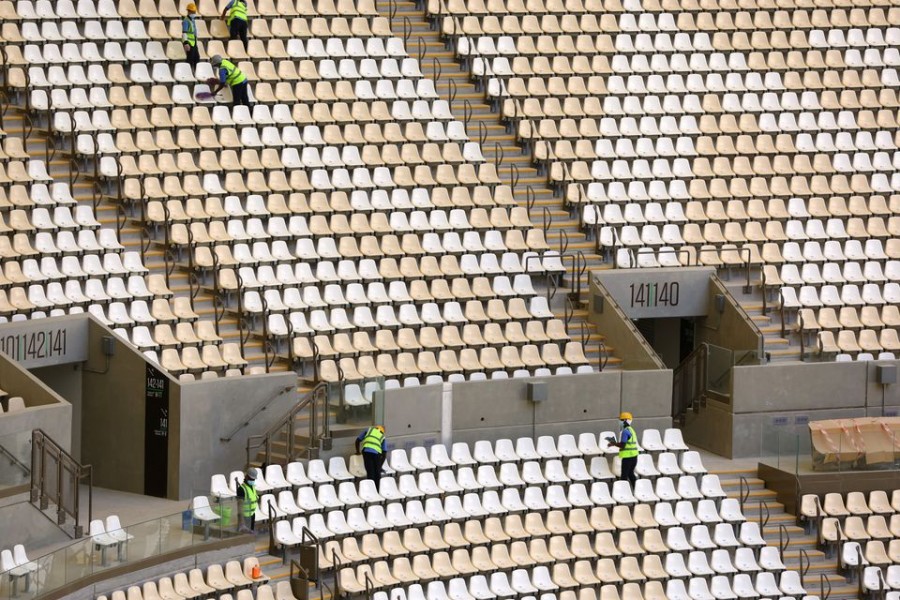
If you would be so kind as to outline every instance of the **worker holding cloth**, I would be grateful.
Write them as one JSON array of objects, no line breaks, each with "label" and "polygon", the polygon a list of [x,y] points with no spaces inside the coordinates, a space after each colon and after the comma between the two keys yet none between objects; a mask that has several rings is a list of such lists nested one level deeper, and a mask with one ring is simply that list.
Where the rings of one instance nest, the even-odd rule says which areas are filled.
[{"label": "worker holding cloth", "polygon": [[213,96],[227,85],[230,87],[233,97],[232,106],[242,105],[250,107],[249,92],[249,84],[247,76],[231,61],[218,55],[214,55],[211,60],[212,67],[217,70],[217,78],[218,82],[212,92]]}]

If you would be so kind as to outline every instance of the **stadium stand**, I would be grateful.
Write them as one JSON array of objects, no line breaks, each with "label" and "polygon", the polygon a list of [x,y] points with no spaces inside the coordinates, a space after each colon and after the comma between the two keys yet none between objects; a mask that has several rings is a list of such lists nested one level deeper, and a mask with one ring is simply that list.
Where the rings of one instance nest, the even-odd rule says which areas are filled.
[{"label": "stadium stand", "polygon": [[431,0],[427,12],[516,133],[564,196],[563,206],[580,214],[582,225],[618,268],[706,264],[725,270],[750,263],[762,268],[761,283],[802,335],[817,335],[818,350],[828,359],[840,353],[867,358],[896,355],[898,227],[897,124],[897,11],[888,4],[831,8],[791,5],[657,2],[583,2],[474,5]]},{"label": "stadium stand", "polygon": [[[161,21],[144,22],[158,15],[108,5],[79,28],[64,9],[38,27],[22,4],[21,46],[9,45],[10,81],[26,89],[32,111],[50,115],[55,135],[73,137],[78,157],[95,163],[96,172],[121,191],[118,198],[182,264],[211,288],[280,354],[295,361],[318,361],[318,376],[325,381],[529,372],[588,366],[582,344],[570,340],[543,297],[537,295],[532,279],[564,272],[563,264],[485,158],[413,59],[370,4],[341,6],[352,19],[316,17],[316,11],[253,20],[249,49],[216,40],[216,25],[198,20],[202,56],[229,55],[252,81],[255,106],[230,108],[194,100],[213,70],[205,61],[192,73],[179,59],[180,45]],[[245,367],[234,347],[207,344],[196,348],[201,323],[186,298],[138,300],[114,277],[102,291],[91,281],[90,309],[174,374]],[[34,214],[35,228],[77,227],[63,207],[56,221]],[[175,338],[185,346],[172,349],[171,326],[196,323]],[[143,271],[137,255],[125,262],[125,270]],[[373,344],[370,330],[381,329]],[[121,274],[116,264],[105,272]],[[67,304],[65,293],[53,296]]]},{"label": "stadium stand", "polygon": [[[197,26],[201,61],[194,69],[184,61],[180,3],[168,0],[0,0],[0,68],[3,104],[24,106],[7,136],[0,106],[0,323],[88,312],[182,383],[289,369],[306,379],[338,385],[345,406],[371,405],[380,390],[423,385],[595,372],[597,332],[570,335],[573,309],[551,299],[557,287],[580,291],[585,268],[712,267],[726,280],[734,269],[752,268],[763,304],[774,304],[782,335],[814,345],[821,359],[843,361],[894,360],[900,350],[900,159],[898,121],[900,9],[888,0],[427,0],[258,0],[252,4],[248,43],[231,40],[216,1],[199,0]],[[336,583],[335,595],[391,600],[598,600],[728,600],[747,597],[815,600],[838,572],[870,597],[900,598],[900,496],[895,490],[802,496],[798,517],[816,538],[773,543],[788,529],[771,492],[754,482],[760,515],[750,514],[745,476],[737,493],[671,428],[643,429],[634,487],[622,480],[611,431],[392,448],[379,487],[367,480],[361,458],[331,448],[326,458],[262,465],[257,513],[257,555],[163,576],[143,574],[101,600],[295,600],[295,591],[264,553],[282,551],[285,566],[313,541],[324,581]],[[191,539],[226,527],[222,503],[235,499],[244,471],[211,475],[209,496],[192,494],[182,524]],[[126,548],[137,538],[112,516],[90,523],[84,564],[127,570]],[[230,90],[208,99],[215,56],[226,57],[249,77],[253,106],[230,106]],[[0,553],[0,590],[17,595],[43,567],[19,545]],[[490,106],[475,109],[440,72],[452,61]],[[23,397],[2,395],[2,414],[29,409]],[[524,163],[539,187],[522,189],[517,168]],[[413,31],[410,13],[431,21],[435,31]],[[424,39],[445,41],[452,59],[446,58]],[[569,230],[579,256],[570,266]],[[814,573],[806,544],[818,546]],[[854,597],[848,583],[835,597]]]}]

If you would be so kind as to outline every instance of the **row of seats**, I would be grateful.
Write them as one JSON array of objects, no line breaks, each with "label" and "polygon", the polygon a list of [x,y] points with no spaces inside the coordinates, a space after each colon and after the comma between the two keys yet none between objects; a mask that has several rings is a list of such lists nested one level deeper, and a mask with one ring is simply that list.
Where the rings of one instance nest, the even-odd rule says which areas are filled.
[{"label": "row of seats", "polygon": [[[400,473],[493,465],[512,462],[567,458],[596,457],[603,454],[616,456],[619,450],[608,444],[607,438],[616,436],[611,432],[601,432],[600,436],[587,432],[578,435],[564,434],[557,439],[550,436],[540,436],[536,445],[531,438],[520,438],[515,441],[507,439],[499,440],[495,444],[488,441],[478,441],[471,448],[464,442],[454,443],[449,450],[444,444],[434,444],[428,448],[417,446],[410,449],[408,457],[405,449],[396,448],[391,450],[382,468],[386,474]],[[257,489],[264,491],[295,488],[363,479],[367,476],[361,456],[353,454],[349,458],[349,463],[341,456],[332,457],[326,462],[321,459],[310,459],[306,465],[301,462],[290,462],[284,470],[280,464],[268,465],[257,478]],[[676,454],[688,451],[679,429],[668,429],[661,433],[653,428],[642,431],[642,447],[645,453],[669,452]],[[227,478],[220,474],[212,476],[210,487],[213,496],[221,498],[235,497],[237,485],[243,481],[243,473],[235,470]],[[605,461],[590,464],[592,476],[599,479],[612,479]],[[704,472],[699,455],[694,454],[687,460],[692,474]],[[672,466],[672,473],[677,474]]]},{"label": "row of seats", "polygon": [[[446,583],[437,581],[392,589],[388,592],[379,590],[372,596],[378,600],[393,598],[400,600],[421,600],[427,598],[438,600],[448,600],[452,598],[476,598],[483,599],[519,595],[530,600],[539,596],[547,600],[596,600],[600,598],[608,600],[663,600],[671,598],[705,600],[712,598],[726,598],[767,596],[786,600],[794,596],[782,596],[783,591],[774,577],[758,577],[756,583],[748,575],[736,575],[733,582],[727,577],[715,577],[709,582],[703,578],[691,578],[686,585],[681,579],[667,581],[665,585],[659,581],[651,581],[643,584],[631,582],[620,585],[607,584],[599,586],[599,595],[595,585],[583,586],[570,574],[561,569],[555,573],[555,580],[545,568],[537,567],[530,573],[523,569],[513,584],[504,573],[492,574],[489,579],[486,575],[475,575],[470,578],[455,578]],[[360,585],[364,591],[367,572],[363,572],[363,581],[359,580],[351,571],[345,575],[354,593],[359,593]],[[785,582],[786,588],[808,600],[818,600],[818,596],[805,595],[801,583]]]},{"label": "row of seats", "polygon": [[[260,567],[257,557],[252,556],[244,559],[243,564],[237,560],[229,561],[223,565],[213,564],[206,568],[206,574],[198,568],[153,580],[148,581],[139,586],[132,586],[124,590],[115,590],[111,594],[98,596],[96,600],[158,600],[175,597],[190,599],[214,596],[223,598],[231,594],[236,594],[239,600],[294,600],[289,581],[282,581],[272,586],[268,585],[269,578],[264,575],[254,578],[252,569]],[[251,588],[255,586],[255,596]]]},{"label": "row of seats", "polygon": [[170,348],[163,348],[158,356],[156,350],[150,350],[144,351],[145,356],[171,373],[177,375],[187,372],[195,373],[210,370],[224,371],[246,367],[249,363],[242,356],[239,343],[225,343],[221,347],[214,345],[205,345],[201,347],[188,346],[180,349]]},{"label": "row of seats", "polygon": [[[834,307],[825,307],[818,309],[801,308],[798,312],[797,327],[803,331],[836,330],[846,328],[853,330],[870,329],[881,330],[885,328],[896,330],[900,325],[900,313],[897,306],[891,305],[885,305],[879,310],[874,307],[862,307],[858,310],[854,307],[841,307],[837,314]],[[885,333],[886,338],[891,338],[893,334]]]},{"label": "row of seats", "polygon": [[851,569],[871,565],[882,567],[887,567],[891,565],[900,563],[900,539],[892,539],[886,548],[884,540],[869,540],[863,544],[853,541],[844,542],[841,548],[840,561],[841,567]]},{"label": "row of seats", "polygon": [[[808,221],[811,225],[804,228],[798,221],[788,223],[787,234],[778,221],[769,221],[764,230],[758,221],[724,223],[709,222],[702,225],[694,222],[683,224],[669,223],[660,228],[657,224],[640,225],[603,225],[601,221],[586,218],[587,223],[600,228],[600,244],[606,246],[639,246],[719,244],[729,243],[742,244],[749,241],[754,243],[783,242],[782,253],[788,256],[802,252],[799,242],[805,242],[811,239],[818,244],[828,244],[828,240],[847,240],[855,246],[871,237],[876,239],[872,251],[882,244],[880,238],[895,238],[900,231],[900,217],[891,220],[888,230],[880,217],[870,217],[867,228],[857,221],[849,224],[854,227],[860,224],[858,235],[850,236],[843,226],[843,222],[837,219],[829,223],[829,232],[824,229],[821,222]],[[814,233],[814,238],[806,232]]]},{"label": "row of seats", "polygon": [[[471,517],[483,517],[486,513],[519,511],[523,505],[530,510],[583,508],[612,507],[614,511],[644,503],[653,503],[653,518],[636,518],[638,522],[665,527],[734,520],[734,508],[730,501],[722,505],[722,519],[713,508],[725,495],[716,476],[704,476],[700,488],[692,476],[677,477],[677,484],[672,477],[658,477],[655,486],[650,479],[640,479],[633,492],[627,482],[614,482],[611,490],[605,481],[594,482],[588,490],[586,482],[596,477],[609,480],[615,476],[608,466],[598,470],[596,465],[606,465],[603,459],[593,460],[591,473],[583,472],[589,479],[567,485],[545,481],[541,484],[529,485],[517,473],[502,468],[499,476],[488,466],[479,468],[477,479],[470,467],[463,468],[458,480],[449,472],[440,472],[437,478],[427,473],[419,476],[401,475],[398,480],[385,477],[377,490],[370,484],[360,485],[358,492],[353,482],[343,482],[336,488],[331,484],[323,484],[317,488],[303,486],[295,493],[289,490],[263,495],[260,504],[260,519],[292,517],[304,513],[328,512],[364,506],[367,522],[400,526],[408,519],[418,520],[422,514],[421,498],[425,501],[424,511],[431,515],[467,515]],[[692,503],[710,500],[697,508],[700,513],[695,519]],[[419,504],[408,505],[410,499],[420,499]],[[524,488],[522,499],[517,488]],[[406,516],[403,507],[403,501],[407,502]],[[615,529],[630,529],[622,524]],[[386,509],[378,502],[388,502]]]},{"label": "row of seats", "polygon": [[493,378],[493,372],[552,367],[557,369],[566,366],[590,367],[581,342],[567,342],[563,353],[557,344],[545,344],[539,349],[534,345],[525,345],[521,353],[514,347],[503,348],[499,354],[494,347],[481,348],[476,357],[475,349],[469,348],[460,351],[448,350],[441,351],[437,357],[433,352],[399,353],[395,362],[390,354],[379,354],[375,360],[369,356],[363,356],[356,359],[347,357],[338,361],[327,359],[319,362],[318,375],[321,380],[334,383],[387,377],[392,378],[425,375],[447,375],[478,372],[490,373]]},{"label": "row of seats", "polygon": [[[10,7],[2,13],[18,20],[59,19],[99,19],[131,19],[176,18],[183,15],[174,1],[168,0],[140,1],[136,4],[133,0],[76,0],[61,0],[57,3],[46,0],[17,0],[14,14]],[[254,13],[264,17],[271,17],[281,14],[323,15],[354,14],[377,15],[374,3],[365,1],[354,2],[347,0],[326,0],[320,4],[305,0],[261,0],[254,8]],[[219,14],[216,3],[209,0],[200,0],[198,8],[202,14]]]},{"label": "row of seats", "polygon": [[[527,514],[524,522],[517,517],[489,518],[483,524],[476,520],[447,524],[442,530],[433,525],[410,534],[393,531],[363,534],[359,542],[353,535],[325,542],[320,548],[320,566],[327,568],[412,555],[414,560],[430,559],[444,565],[446,574],[501,570],[555,561],[565,562],[602,557],[611,576],[619,568],[625,581],[733,573],[783,570],[784,566],[775,548],[761,547],[757,560],[752,548],[735,548],[733,561],[727,548],[714,549],[708,555],[702,550],[691,551],[686,556],[677,552],[670,552],[657,529],[645,529],[641,540],[630,530],[620,531],[618,544],[608,532],[595,533],[593,541],[581,510],[570,513],[569,523],[561,521],[556,511],[547,514],[547,527],[536,513]],[[279,521],[275,526],[280,543],[289,547],[295,534],[289,521]],[[664,567],[659,554],[639,550],[658,550],[667,555]]]},{"label": "row of seats", "polygon": [[837,332],[837,337],[830,331],[821,331],[817,333],[818,350],[822,354],[832,354],[843,353],[856,355],[863,353],[879,355],[883,352],[900,352],[900,340],[895,329],[883,329],[880,334],[871,329],[863,329],[857,333],[851,329],[845,329]]},{"label": "row of seats", "polygon": [[[299,38],[313,38],[315,44],[324,44],[332,35],[339,43],[345,38],[353,47],[360,38],[370,56],[384,56],[385,40],[374,36],[389,36],[391,32],[384,17],[354,17],[347,13],[349,17],[326,18],[322,17],[308,17],[281,18],[271,20],[251,19],[249,31],[250,40],[246,48],[241,44],[237,46],[243,55],[277,57],[284,52],[284,41]],[[54,42],[76,42],[86,40],[107,39],[115,41],[155,41],[164,43],[176,39],[180,40],[182,32],[180,20],[125,20],[113,19],[84,21],[84,32],[78,26],[78,21],[62,19],[37,22],[27,21],[4,28],[0,35],[8,43],[16,44]],[[233,48],[232,42],[224,40],[230,35],[224,23],[217,19],[195,18],[198,41],[219,42],[229,51]],[[277,46],[262,43],[273,40],[280,42],[281,54],[277,50]]]},{"label": "row of seats", "polygon": [[[546,250],[539,254],[533,251],[503,253],[498,261],[496,254],[486,253],[479,256],[446,254],[438,258],[432,255],[395,257],[361,258],[362,254],[352,252],[354,246],[345,243],[341,249],[341,259],[334,262],[336,257],[317,257],[316,270],[312,271],[311,262],[298,262],[294,264],[256,265],[255,271],[229,268],[240,265],[239,258],[246,264],[253,265],[259,262],[246,244],[236,244],[234,249],[222,243],[212,247],[202,246],[194,249],[194,265],[200,270],[218,269],[220,287],[236,291],[239,276],[249,288],[295,286],[344,282],[391,282],[402,278],[411,289],[422,284],[413,284],[415,280],[455,279],[462,277],[483,277],[492,278],[527,273],[533,276],[548,274],[556,275],[565,271],[561,255],[555,250]],[[270,254],[284,249],[285,255],[291,253],[283,242],[273,242]],[[364,246],[369,256],[375,250],[375,246]],[[435,297],[441,296],[442,284],[438,283],[439,292]],[[370,290],[379,298],[379,289]],[[469,295],[464,292],[460,300],[466,299]]]},{"label": "row of seats", "polygon": [[[431,559],[426,555],[415,556],[411,561],[405,557],[357,567],[355,575],[364,585],[366,578],[374,580],[376,587],[389,587],[421,581],[446,579],[481,572],[493,572],[503,575],[502,582],[510,570],[513,588],[519,594],[529,593],[526,568],[534,568],[535,573],[544,572],[544,580],[540,583],[542,592],[551,589],[645,581],[647,579],[670,579],[676,581],[700,576],[694,571],[713,577],[718,586],[729,586],[727,577],[716,576],[702,552],[693,553],[690,570],[680,554],[669,554],[663,567],[658,557],[645,556],[643,570],[634,559],[624,559],[619,569],[610,558],[570,560],[560,560],[560,556],[575,557],[560,538],[554,549],[552,537],[550,551],[542,540],[534,540],[527,546],[522,542],[514,543],[510,549],[503,545],[492,545],[489,555],[486,548],[474,548],[471,559],[466,550],[454,550],[452,562],[447,552],[435,553]],[[773,566],[779,567],[783,588],[800,585],[799,574],[785,570],[779,558]],[[763,587],[775,582],[775,574],[768,571],[756,572],[757,589],[762,592]],[[353,568],[344,568],[338,575],[343,579],[354,577]],[[726,553],[720,559],[720,568],[733,568]],[[551,567],[552,574],[544,567],[534,565],[555,561],[561,561]],[[744,579],[738,579],[738,584],[750,581],[750,575],[744,573]],[[356,583],[351,578],[349,591],[355,588]],[[764,559],[774,562],[775,557],[770,554]],[[491,574],[492,584],[497,579]],[[692,578],[690,586],[697,585]]]},{"label": "row of seats", "polygon": [[780,289],[781,304],[784,308],[792,310],[802,307],[809,308],[818,308],[824,306],[838,307],[845,306],[882,306],[886,304],[897,304],[900,300],[900,284],[891,282],[880,286],[876,284],[865,284],[861,286],[854,284],[843,284],[839,285],[827,284],[819,287],[808,285],[799,286],[799,293],[792,287],[784,287]]},{"label": "row of seats", "polygon": [[[312,192],[308,197],[301,193],[292,193],[286,198],[281,194],[270,194],[263,200],[260,194],[248,194],[243,201],[237,196],[225,196],[224,205],[221,197],[211,196],[204,199],[190,198],[183,202],[179,200],[166,200],[165,206],[169,211],[167,219],[179,221],[182,214],[192,220],[218,219],[241,218],[248,216],[263,217],[268,215],[269,220],[280,218],[287,221],[289,231],[296,230],[298,237],[304,237],[309,226],[306,219],[316,216],[329,217],[329,228],[342,226],[337,220],[330,221],[336,214],[358,220],[355,215],[373,213],[369,218],[370,222],[379,219],[374,213],[410,212],[418,210],[429,212],[434,208],[451,211],[459,209],[466,210],[469,223],[477,229],[488,228],[481,211],[491,210],[490,221],[493,228],[508,229],[499,215],[494,213],[495,208],[506,209],[515,228],[524,227],[524,215],[515,204],[510,187],[504,184],[495,187],[477,186],[471,191],[467,188],[454,188],[452,194],[443,188],[416,188],[411,191],[404,189],[344,192],[334,191],[327,195],[323,192]],[[147,213],[144,218],[150,219],[151,210],[157,210],[157,201],[147,202]],[[454,224],[459,214],[454,212]]]},{"label": "row of seats", "polygon": [[[900,24],[896,11],[879,8],[853,8],[848,12],[845,8],[819,9],[796,8],[792,10],[770,7],[750,11],[745,9],[715,10],[719,7],[689,10],[679,7],[649,9],[633,3],[628,7],[597,7],[598,2],[591,8],[571,2],[558,2],[550,9],[542,2],[531,0],[524,6],[514,3],[510,8],[496,2],[490,10],[479,0],[472,4],[451,0],[444,11],[472,27],[480,27],[493,35],[519,21],[524,29],[558,34],[568,32],[573,20],[578,20],[593,31],[662,32],[691,31],[691,21],[702,31],[765,31],[822,29],[841,31],[870,26],[881,27]],[[436,12],[435,2],[429,2],[429,12]],[[856,39],[848,34],[852,43]],[[509,20],[511,14],[517,21]]]},{"label": "row of seats", "polygon": [[804,519],[815,520],[821,517],[828,516],[843,518],[850,516],[866,516],[874,514],[889,515],[895,513],[900,513],[900,490],[894,490],[889,497],[887,492],[879,490],[874,490],[868,493],[868,500],[864,492],[849,492],[845,495],[837,492],[827,493],[822,500],[816,494],[804,494],[800,500],[800,517]]},{"label": "row of seats", "polygon": [[826,262],[821,267],[814,263],[806,263],[800,268],[794,263],[783,264],[779,270],[775,265],[766,265],[763,269],[763,285],[776,287],[787,285],[815,285],[853,283],[859,284],[872,283],[881,283],[900,280],[900,262],[889,259],[882,270],[882,263],[874,261],[867,261],[862,266],[857,262],[846,262],[842,265],[835,262]]},{"label": "row of seats", "polygon": [[[695,44],[687,34],[675,34],[674,39],[667,35],[616,36],[614,40],[608,35],[593,36],[589,34],[571,35],[501,35],[497,37],[474,34],[461,37],[456,41],[457,54],[462,58],[492,58],[498,56],[553,56],[557,54],[577,54],[591,56],[612,54],[614,60],[624,64],[624,73],[633,72],[655,73],[649,64],[654,62],[663,67],[659,72],[667,72],[668,57],[678,53],[698,53],[711,56],[718,52],[748,52],[747,67],[765,64],[775,70],[801,69],[805,67],[822,70],[840,67],[858,68],[896,66],[896,53],[890,49],[878,49],[885,44],[880,29],[869,29],[864,32],[855,30],[857,41],[862,34],[872,40],[872,47],[862,50],[855,48],[842,51],[817,45],[811,47],[798,38],[795,44],[788,43],[785,48],[774,49],[765,35],[755,39],[755,45],[745,35],[737,34],[730,38],[727,34],[716,34],[712,48],[708,47],[709,37],[702,34],[694,35]],[[618,54],[645,49],[652,56]],[[611,40],[614,44],[615,55],[608,46]],[[681,65],[685,59],[677,58],[676,63]]]},{"label": "row of seats", "polygon": [[[252,211],[250,197],[259,199],[259,212],[250,213],[244,212],[236,196],[226,196],[226,207],[233,198],[231,214],[225,213],[230,219],[224,224],[206,210],[217,211],[222,207],[217,197],[207,198],[216,201],[205,203],[196,198],[189,199],[183,204],[177,200],[148,202],[146,217],[149,222],[159,225],[169,223],[190,222],[190,232],[194,234],[194,222],[204,223],[208,238],[215,226],[217,241],[280,238],[294,239],[315,236],[346,236],[385,235],[395,232],[448,232],[453,229],[464,234],[474,229],[488,237],[510,229],[531,229],[533,226],[524,208],[518,207],[508,210],[503,207],[492,208],[490,212],[483,208],[476,208],[468,212],[462,209],[445,210],[440,209],[384,212],[378,211],[354,213],[348,219],[347,214],[313,215],[308,219],[301,214],[287,218],[269,214],[260,195],[250,195],[247,201]],[[205,230],[197,229],[196,234],[201,235]]]}]

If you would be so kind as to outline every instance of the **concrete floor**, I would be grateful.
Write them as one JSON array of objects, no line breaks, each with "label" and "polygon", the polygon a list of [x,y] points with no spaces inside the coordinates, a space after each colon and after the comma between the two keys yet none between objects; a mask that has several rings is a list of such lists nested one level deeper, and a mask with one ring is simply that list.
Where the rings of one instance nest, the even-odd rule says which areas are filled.
[{"label": "concrete floor", "polygon": [[[5,499],[0,511],[0,539],[25,544],[30,557],[34,558],[44,555],[70,544],[74,541],[55,524],[55,507],[42,513],[29,504],[27,493]],[[127,527],[169,515],[176,515],[189,507],[188,501],[174,501],[101,488],[93,488],[92,515],[94,519],[104,519],[110,515],[118,515],[122,526]],[[87,502],[87,486],[81,486],[82,502],[80,509],[80,519],[86,533],[89,525],[89,510]],[[72,520],[68,519],[66,531],[71,532]]]}]

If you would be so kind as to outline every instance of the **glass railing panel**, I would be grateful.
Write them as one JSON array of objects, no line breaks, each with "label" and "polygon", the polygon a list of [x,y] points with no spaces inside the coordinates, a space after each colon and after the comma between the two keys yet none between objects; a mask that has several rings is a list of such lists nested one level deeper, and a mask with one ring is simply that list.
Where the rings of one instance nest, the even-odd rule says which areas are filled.
[{"label": "glass railing panel", "polygon": [[[25,577],[14,577],[9,573],[0,573],[0,600],[31,600],[107,570],[138,562],[164,554],[186,549],[217,539],[226,539],[237,535],[237,506],[234,500],[218,502],[211,498],[212,510],[221,517],[217,520],[210,520],[208,527],[188,510],[132,525],[116,531],[108,531],[104,537],[87,537],[76,541],[54,552],[31,560],[37,567],[29,578],[27,591]],[[108,543],[110,536],[122,541],[118,543]]]},{"label": "glass railing panel", "polygon": [[26,484],[30,481],[31,465],[31,432],[23,430],[0,437],[0,489]]},{"label": "glass railing panel", "polygon": [[713,345],[708,345],[708,351],[706,369],[707,380],[706,385],[706,390],[724,395],[730,395],[731,391],[731,381],[733,362],[734,359],[732,350]]},{"label": "glass railing panel", "polygon": [[382,377],[378,377],[350,383],[329,383],[326,391],[329,405],[336,408],[332,413],[336,422],[342,426],[347,425],[357,426],[363,428],[380,422],[383,417],[383,394],[386,380]]}]

